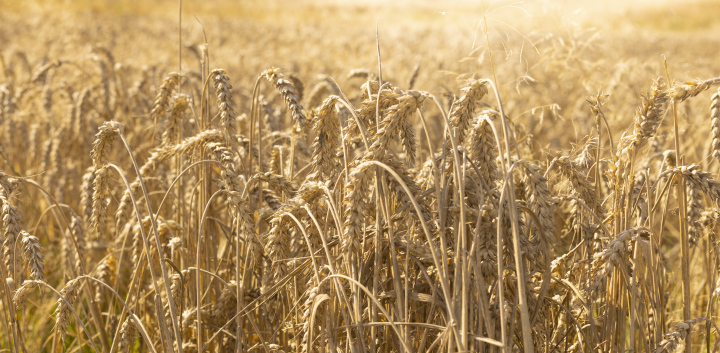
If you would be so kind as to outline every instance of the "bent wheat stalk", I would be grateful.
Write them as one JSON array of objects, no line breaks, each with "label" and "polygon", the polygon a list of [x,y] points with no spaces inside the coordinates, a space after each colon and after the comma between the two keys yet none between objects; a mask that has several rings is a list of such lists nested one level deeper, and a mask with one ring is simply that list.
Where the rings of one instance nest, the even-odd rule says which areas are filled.
[{"label": "bent wheat stalk", "polygon": [[[88,331],[86,326],[73,307],[73,303],[69,300],[60,292],[45,282],[37,280],[26,280],[20,288],[14,294],[13,301],[17,307],[22,306],[29,295],[32,288],[42,286],[49,289],[59,297],[58,301],[62,301],[63,306],[63,310],[72,312],[75,317],[77,323],[79,323],[96,353],[100,353],[101,352],[95,344],[93,340],[93,336]],[[67,320],[67,313],[65,313],[65,319],[63,320]],[[62,323],[64,324],[68,322],[66,321]],[[75,287],[75,284],[71,285]],[[74,301],[74,298],[70,298]]]}]

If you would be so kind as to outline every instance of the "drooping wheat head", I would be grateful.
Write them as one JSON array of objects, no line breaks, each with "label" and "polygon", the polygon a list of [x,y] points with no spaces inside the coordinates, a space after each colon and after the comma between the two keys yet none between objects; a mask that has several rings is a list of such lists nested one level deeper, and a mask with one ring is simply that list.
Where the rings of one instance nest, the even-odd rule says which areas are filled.
[{"label": "drooping wheat head", "polygon": [[307,119],[303,108],[300,102],[300,95],[290,80],[287,79],[280,69],[275,68],[264,71],[261,76],[266,78],[277,90],[282,96],[287,106],[291,113],[296,132],[303,130],[307,124]]}]

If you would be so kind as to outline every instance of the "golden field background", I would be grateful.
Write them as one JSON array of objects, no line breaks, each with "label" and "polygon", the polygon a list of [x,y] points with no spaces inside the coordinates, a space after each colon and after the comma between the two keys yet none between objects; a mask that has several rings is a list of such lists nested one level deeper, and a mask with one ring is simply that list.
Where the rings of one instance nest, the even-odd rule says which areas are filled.
[{"label": "golden field background", "polygon": [[[346,352],[383,351],[626,352],[714,351],[718,341],[719,256],[715,232],[719,218],[720,99],[715,78],[720,76],[720,1],[526,1],[248,1],[182,1],[181,62],[178,58],[178,3],[170,1],[0,1],[0,207],[6,282],[0,295],[0,352],[196,352],[199,339],[209,352]],[[137,179],[134,163],[117,134],[122,131],[143,174],[149,195],[132,185],[138,211],[128,206],[124,179],[107,165],[114,162],[131,183]],[[511,143],[502,133],[496,98],[500,97],[516,146],[509,157],[500,153]],[[52,291],[33,281],[42,281],[69,298],[75,290],[74,308],[91,338]],[[370,162],[387,163],[409,186],[410,196],[384,171],[368,172]],[[376,25],[382,61],[382,81],[391,83],[375,112],[378,67]],[[484,157],[453,170],[455,156],[478,156],[476,141],[486,141]],[[116,296],[125,300],[148,335],[131,335],[133,322]],[[292,103],[300,103],[310,122],[299,131]],[[382,143],[382,134],[395,118],[407,124]],[[350,107],[370,125],[353,130]],[[343,130],[343,139],[323,129],[324,119]],[[232,96],[217,89],[223,79],[232,84]],[[168,265],[144,251],[165,251]],[[368,291],[337,278],[341,275],[362,282]],[[173,85],[171,72],[182,72],[179,88]],[[23,249],[36,243],[43,255]],[[446,129],[445,112],[456,130]],[[497,93],[484,79],[497,81]],[[417,216],[413,201],[426,213]],[[38,278],[38,257],[45,273]],[[414,108],[423,111],[426,128]],[[498,238],[506,242],[495,253]],[[482,175],[496,169],[494,179]],[[679,146],[681,161],[672,156]]]},{"label": "golden field background", "polygon": [[[470,73],[483,78],[491,75],[487,43],[480,25],[483,11],[479,1],[438,2],[434,1],[369,1],[358,3],[339,1],[186,1],[183,5],[183,71],[199,71],[199,61],[188,47],[197,48],[207,37],[212,67],[223,67],[241,82],[247,82],[267,67],[280,67],[291,72],[309,86],[319,73],[334,77],[343,88],[354,88],[342,78],[352,69],[359,68],[378,71],[375,45],[375,21],[379,21],[383,74],[391,81],[407,81],[416,65],[421,65],[417,87],[440,95],[444,88],[455,89],[457,75]],[[720,4],[715,1],[621,1],[608,5],[590,1],[498,1],[485,4],[489,11],[490,47],[503,72],[498,77],[502,91],[512,95],[511,115],[536,122],[539,115],[529,113],[530,109],[558,104],[565,120],[583,126],[589,113],[584,106],[584,97],[602,87],[613,97],[607,105],[613,127],[624,128],[630,115],[620,113],[635,100],[650,80],[663,76],[662,57],[666,56],[674,79],[681,82],[697,78],[715,76],[719,52],[717,33]],[[28,56],[31,66],[52,59],[73,61],[89,73],[97,69],[87,62],[91,45],[100,45],[112,51],[117,62],[132,69],[151,66],[160,73],[177,68],[177,4],[158,1],[4,1],[1,26],[4,52],[8,53],[21,48]],[[250,94],[248,85],[237,85],[242,97]],[[573,143],[588,133],[580,126]],[[569,148],[567,144],[554,144],[552,148]]]}]

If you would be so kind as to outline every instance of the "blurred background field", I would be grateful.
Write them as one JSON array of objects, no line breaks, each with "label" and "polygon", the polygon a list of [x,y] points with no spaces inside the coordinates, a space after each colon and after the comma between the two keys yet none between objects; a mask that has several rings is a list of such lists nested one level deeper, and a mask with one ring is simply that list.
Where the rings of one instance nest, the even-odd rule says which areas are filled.
[{"label": "blurred background field", "polygon": [[[281,67],[312,87],[319,74],[335,77],[344,89],[356,89],[359,83],[343,80],[351,69],[361,68],[376,72],[375,23],[379,23],[384,78],[397,84],[407,82],[415,66],[421,65],[415,88],[439,94],[458,89],[458,76],[490,77],[489,47],[482,29],[483,7],[488,15],[489,40],[497,68],[501,91],[508,96],[510,118],[518,117],[536,136],[544,130],[539,122],[550,115],[579,125],[571,141],[554,141],[552,148],[567,148],[588,132],[583,126],[590,115],[583,98],[601,88],[611,96],[607,109],[614,127],[625,127],[633,115],[620,113],[648,88],[651,80],[664,75],[662,56],[666,56],[674,79],[680,82],[716,74],[720,68],[720,20],[720,1],[523,1],[365,1],[359,2],[320,0],[292,1],[183,1],[183,71],[199,71],[198,46],[207,39],[212,67],[223,67],[233,77],[241,97],[248,97],[255,75],[269,67]],[[156,80],[166,72],[177,69],[177,44],[178,5],[172,1],[76,1],[0,1],[0,36],[3,56],[21,50],[32,67],[52,59],[70,61],[84,69],[88,80],[98,68],[90,59],[93,44],[109,49],[131,78],[143,67],[153,67]]]}]

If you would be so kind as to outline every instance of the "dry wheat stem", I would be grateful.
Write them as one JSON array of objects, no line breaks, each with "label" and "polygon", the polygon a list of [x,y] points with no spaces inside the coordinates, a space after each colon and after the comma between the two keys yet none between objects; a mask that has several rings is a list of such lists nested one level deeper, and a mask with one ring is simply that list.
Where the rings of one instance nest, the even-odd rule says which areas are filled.
[{"label": "dry wheat stem", "polygon": [[[23,182],[40,190],[47,203],[56,206],[52,209],[55,216],[57,224],[63,224],[66,229],[70,229],[69,223],[62,212],[58,212],[58,202],[47,190],[34,181],[29,179],[22,179]],[[91,301],[90,305],[90,312],[97,331],[99,331],[102,345],[104,350],[110,351],[109,341],[104,327],[101,323],[102,321],[100,311],[96,302]],[[94,298],[90,286],[83,286],[86,295],[91,298]],[[83,275],[87,273],[84,263],[80,262],[79,274]],[[79,247],[77,241],[71,237],[76,253],[80,253]]]},{"label": "dry wheat stem", "polygon": [[[167,293],[171,293],[170,283],[167,269],[162,251],[162,246],[160,243],[157,227],[154,217],[151,217],[151,223],[155,236],[157,249],[162,275],[162,279]],[[138,166],[135,160],[135,158],[123,133],[118,128],[117,133],[125,146],[130,156],[143,192],[148,213],[153,214],[150,203],[149,197]],[[179,339],[183,336],[179,329],[176,309],[174,303],[170,300],[170,309],[175,336]],[[131,192],[131,196],[136,213],[139,221],[141,219],[141,215],[134,198]],[[145,251],[149,257],[149,238],[143,235]],[[127,188],[130,189],[130,186],[125,177],[118,168],[118,172],[122,178]],[[181,345],[178,346],[179,353],[183,353]],[[157,276],[153,276],[153,282],[156,283]],[[156,293],[160,293],[156,285],[155,289]],[[148,262],[152,264],[152,260],[148,257]],[[150,267],[151,274],[153,271],[153,266]]]},{"label": "dry wheat stem", "polygon": [[122,305],[125,312],[128,313],[128,318],[132,318],[135,328],[138,329],[145,342],[152,351],[158,353],[156,352],[147,332],[147,330],[140,320],[139,318],[127,304],[123,298],[109,285],[95,278],[85,275],[83,275],[77,278],[81,278],[92,281],[108,290],[112,293],[121,305]]}]

